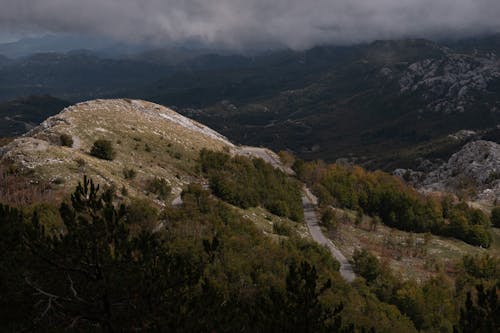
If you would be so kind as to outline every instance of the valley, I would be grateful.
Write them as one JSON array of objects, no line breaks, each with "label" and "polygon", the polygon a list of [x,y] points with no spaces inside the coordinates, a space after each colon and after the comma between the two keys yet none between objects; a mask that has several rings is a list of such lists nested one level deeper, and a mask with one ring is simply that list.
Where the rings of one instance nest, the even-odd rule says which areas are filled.
[{"label": "valley", "polygon": [[[500,239],[498,229],[491,227],[489,215],[459,199],[441,198],[419,193],[399,178],[380,171],[372,172],[347,164],[326,164],[320,161],[306,162],[286,152],[277,153],[262,147],[238,146],[219,133],[164,106],[140,100],[122,99],[102,99],[76,104],[49,118],[23,136],[10,140],[0,148],[0,218],[3,234],[13,238],[26,237],[27,246],[10,247],[3,266],[12,268],[17,256],[25,256],[34,266],[21,266],[1,276],[9,276],[12,290],[42,290],[38,301],[49,310],[35,306],[31,310],[40,315],[40,328],[59,317],[62,324],[75,320],[78,327],[85,328],[95,320],[75,319],[72,307],[78,312],[95,311],[102,305],[90,300],[98,294],[119,291],[136,304],[135,296],[125,289],[144,294],[141,284],[130,285],[129,280],[115,279],[114,285],[87,289],[84,285],[93,285],[94,278],[77,272],[95,267],[80,257],[100,244],[116,244],[102,247],[96,260],[106,260],[105,274],[119,274],[124,266],[130,273],[130,283],[142,278],[140,272],[158,267],[146,261],[149,249],[159,241],[167,247],[157,255],[180,256],[180,261],[166,261],[166,265],[179,265],[180,272],[194,276],[192,281],[176,275],[177,270],[152,273],[168,281],[178,278],[187,294],[181,297],[174,287],[172,303],[163,303],[173,314],[194,299],[198,307],[215,302],[232,305],[210,313],[204,312],[204,321],[190,321],[188,313],[181,316],[186,322],[176,322],[176,316],[163,317],[162,312],[152,311],[159,325],[180,325],[196,330],[212,327],[259,330],[273,326],[293,332],[297,325],[314,326],[326,331],[339,326],[350,332],[372,329],[388,332],[432,331],[437,328],[446,330],[458,325],[464,297],[477,282],[489,287],[498,279]],[[286,305],[287,312],[276,318],[262,317],[257,323],[241,313],[260,313],[252,304],[255,300],[262,303],[268,313]],[[111,294],[112,310],[115,315],[136,318],[139,310],[125,307]],[[37,273],[38,269],[49,269],[59,285],[52,285]],[[426,314],[443,305],[434,301],[438,294],[445,308],[432,321]],[[64,299],[65,304],[55,311],[47,294]],[[318,293],[304,295],[302,290],[312,287],[325,281]],[[333,321],[323,321],[321,315],[336,310]],[[17,274],[28,274],[37,280],[24,283]],[[305,319],[290,320],[289,313],[306,314]],[[38,253],[45,253],[58,261],[44,262]],[[113,326],[134,325],[130,321],[112,321]],[[79,291],[72,296],[64,296],[68,287]],[[31,295],[18,301],[29,307]],[[238,320],[226,322],[228,310]],[[154,283],[159,295],[166,291]],[[128,246],[137,254],[129,258]],[[24,252],[36,246],[38,252]],[[220,318],[222,324],[214,324],[214,318]],[[18,315],[29,320],[28,312]],[[111,231],[99,231],[102,225]],[[124,251],[118,258],[115,251]]]},{"label": "valley", "polygon": [[162,49],[121,55],[83,51],[35,54],[14,58],[0,57],[0,250],[0,327],[10,331],[74,331],[289,332],[450,332],[493,332],[499,327],[498,286],[500,275],[500,129],[500,87],[499,34],[455,41],[416,39],[385,40],[341,46],[320,45],[304,50],[283,49],[251,54],[204,50]]}]

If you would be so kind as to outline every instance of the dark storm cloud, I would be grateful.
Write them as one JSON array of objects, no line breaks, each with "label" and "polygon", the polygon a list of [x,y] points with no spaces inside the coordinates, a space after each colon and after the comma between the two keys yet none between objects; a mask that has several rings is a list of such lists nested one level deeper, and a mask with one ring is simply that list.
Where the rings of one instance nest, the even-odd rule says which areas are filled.
[{"label": "dark storm cloud", "polygon": [[500,0],[0,0],[0,30],[12,32],[53,32],[88,33],[108,36],[123,40],[161,42],[195,40],[233,47],[251,47],[257,45],[284,45],[294,48],[303,48],[319,43],[347,43],[386,38],[463,36],[478,33],[500,31]]}]

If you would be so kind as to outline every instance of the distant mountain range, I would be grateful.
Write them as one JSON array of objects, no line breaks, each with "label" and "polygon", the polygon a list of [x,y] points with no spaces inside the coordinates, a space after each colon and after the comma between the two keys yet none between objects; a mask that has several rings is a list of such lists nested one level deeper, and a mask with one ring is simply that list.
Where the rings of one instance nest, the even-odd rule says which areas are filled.
[{"label": "distant mountain range", "polygon": [[412,166],[416,159],[446,159],[466,142],[448,137],[459,130],[475,130],[486,133],[493,131],[500,117],[500,62],[498,56],[500,49],[500,35],[442,43],[416,39],[374,42],[370,44],[338,47],[323,46],[304,51],[283,50],[254,56],[215,54],[206,51],[176,50],[147,51],[117,59],[106,58],[89,51],[41,54],[14,60],[0,57],[0,98],[5,100],[33,94],[49,94],[72,102],[105,97],[122,97],[143,98],[169,106],[214,128],[236,142],[270,147],[276,150],[289,149],[305,159],[319,158],[330,160],[346,158],[368,166],[389,169]]},{"label": "distant mountain range", "polygon": [[21,135],[39,124],[47,118],[59,112],[69,104],[68,102],[49,96],[32,96],[7,102],[0,102],[0,132],[2,137],[13,137]]}]

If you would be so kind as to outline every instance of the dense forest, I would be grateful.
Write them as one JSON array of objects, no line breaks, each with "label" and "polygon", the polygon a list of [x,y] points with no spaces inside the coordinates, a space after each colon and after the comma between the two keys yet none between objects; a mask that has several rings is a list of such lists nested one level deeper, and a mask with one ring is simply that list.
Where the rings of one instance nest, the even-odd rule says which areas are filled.
[{"label": "dense forest", "polygon": [[[207,151],[200,153],[200,172],[209,178],[211,191],[198,184],[187,185],[181,194],[182,204],[174,207],[167,205],[160,210],[147,200],[126,200],[112,188],[103,188],[85,177],[72,194],[57,207],[47,203],[37,205],[11,207],[0,204],[0,325],[4,331],[98,331],[253,332],[494,332],[500,327],[500,309],[498,299],[500,283],[500,262],[497,258],[468,256],[457,260],[454,274],[438,276],[423,282],[402,279],[368,251],[360,249],[353,255],[353,266],[359,278],[349,285],[338,274],[339,265],[326,249],[296,233],[287,236],[267,237],[233,205],[243,207],[261,206],[300,223],[303,217],[300,201],[300,182],[260,160]],[[370,211],[370,197],[358,189],[373,176],[373,191],[383,198],[387,189],[403,189],[410,203],[427,204],[429,198],[421,197],[390,176],[335,166],[320,168],[298,162],[295,166],[299,177],[313,184],[323,203],[362,209],[371,214],[380,214],[386,224],[384,210]],[[445,201],[433,201],[440,210],[456,210],[461,214],[477,214],[457,204]],[[416,219],[409,224],[401,228],[420,228]],[[396,210],[394,223],[406,221]],[[278,201],[283,209],[273,210]],[[335,179],[336,172],[344,172]]]},{"label": "dense forest", "polygon": [[213,198],[198,185],[190,185],[183,193],[182,207],[168,209],[154,218],[165,226],[160,230],[150,228],[149,214],[130,214],[126,205],[116,203],[112,192],[102,190],[87,178],[77,188],[69,200],[61,205],[56,218],[45,214],[44,219],[59,219],[63,222],[61,232],[47,231],[37,209],[31,214],[1,205],[1,278],[0,319],[4,330],[81,330],[114,331],[146,329],[158,331],[195,332],[217,331],[222,332],[248,331],[305,332],[339,331],[413,331],[413,324],[395,308],[381,302],[373,295],[360,292],[343,282],[337,273],[338,265],[323,248],[294,236],[276,243],[261,235],[255,227],[222,202]]},{"label": "dense forest", "polygon": [[258,205],[262,205],[275,215],[288,217],[295,221],[303,221],[303,214],[301,196],[301,188],[298,182],[290,178],[261,159],[251,159],[239,156],[233,157],[226,153],[202,150],[200,154],[200,161],[203,172],[207,175],[210,182],[210,186],[214,193],[226,201],[243,208],[253,207]]},{"label": "dense forest", "polygon": [[435,234],[457,238],[473,245],[490,247],[492,237],[489,231],[491,225],[490,218],[480,210],[471,207],[464,202],[456,200],[449,196],[437,197],[421,194],[411,187],[405,184],[403,180],[380,171],[374,172],[368,172],[357,166],[328,165],[318,162],[305,163],[299,160],[294,166],[299,178],[312,186],[322,205],[328,205],[355,210],[373,216],[377,216],[388,226],[406,231],[419,232],[430,232]]}]

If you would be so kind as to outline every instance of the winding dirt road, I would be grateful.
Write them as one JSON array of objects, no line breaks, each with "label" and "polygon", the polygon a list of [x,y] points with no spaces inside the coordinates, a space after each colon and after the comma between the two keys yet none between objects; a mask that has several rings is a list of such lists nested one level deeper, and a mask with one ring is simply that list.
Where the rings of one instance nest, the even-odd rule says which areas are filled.
[{"label": "winding dirt road", "polygon": [[317,199],[306,186],[304,189],[302,200],[304,211],[304,217],[306,224],[313,239],[319,244],[327,247],[333,256],[340,264],[339,272],[344,279],[349,282],[353,282],[356,276],[351,265],[347,259],[335,246],[332,241],[326,238],[321,230],[315,208],[317,205]]}]

